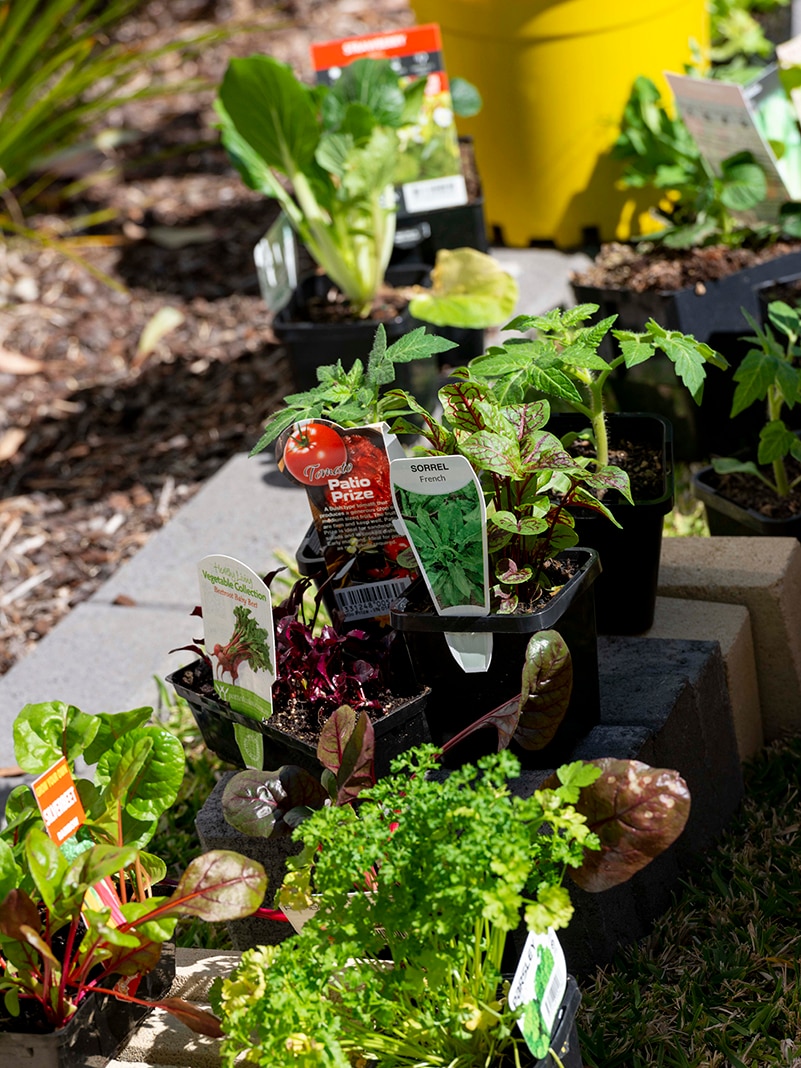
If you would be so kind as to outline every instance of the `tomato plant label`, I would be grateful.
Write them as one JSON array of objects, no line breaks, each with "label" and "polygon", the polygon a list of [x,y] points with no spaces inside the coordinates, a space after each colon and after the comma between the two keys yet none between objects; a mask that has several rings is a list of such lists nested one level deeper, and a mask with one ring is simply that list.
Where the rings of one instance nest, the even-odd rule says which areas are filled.
[{"label": "tomato plant label", "polygon": [[[268,719],[272,712],[272,688],[275,672],[275,642],[269,590],[259,576],[246,565],[235,559],[224,555],[210,555],[201,560],[198,566],[205,648],[212,665],[215,690],[234,710],[260,720]],[[242,752],[249,765],[257,759],[256,754]]]},{"label": "tomato plant label", "polygon": [[291,425],[277,440],[276,451],[279,467],[288,478],[305,487],[336,602],[345,622],[361,619],[388,617],[390,603],[409,585],[415,564],[406,538],[398,535],[389,478],[390,455],[404,455],[395,437],[387,433],[384,426],[376,425],[345,429],[327,421],[311,419]]},{"label": "tomato plant label", "polygon": [[517,1022],[531,1052],[537,1058],[546,1058],[551,1042],[551,1037],[557,1012],[564,998],[567,982],[567,971],[563,950],[552,928],[543,934],[529,933],[509,990],[508,1001],[510,1008],[514,1009],[522,1005],[526,1007]]}]

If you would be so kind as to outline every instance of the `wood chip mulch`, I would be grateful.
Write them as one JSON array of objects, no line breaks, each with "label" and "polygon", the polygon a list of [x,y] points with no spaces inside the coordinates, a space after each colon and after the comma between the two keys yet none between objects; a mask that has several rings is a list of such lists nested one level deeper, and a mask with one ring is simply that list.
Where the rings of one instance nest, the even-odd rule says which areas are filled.
[{"label": "wood chip mulch", "polygon": [[[13,240],[0,243],[0,676],[28,652],[70,609],[88,597],[174,515],[230,456],[255,444],[265,420],[291,386],[286,361],[271,331],[271,316],[260,298],[252,248],[276,216],[275,205],[246,189],[219,147],[212,107],[213,89],[134,102],[110,114],[108,123],[126,134],[115,147],[78,153],[65,168],[64,183],[101,171],[76,202],[53,200],[28,221],[55,241],[76,228],[78,239],[69,250],[117,283],[118,290],[55,248]],[[162,75],[179,89],[190,76],[217,86],[230,56],[267,52],[290,63],[310,81],[309,42],[409,25],[415,20],[405,0],[150,0],[120,29],[119,36],[149,47],[166,40],[226,27],[228,39],[164,59]],[[152,344],[140,345],[144,330],[166,320],[170,328]],[[76,217],[109,209],[111,220],[82,227]]]}]

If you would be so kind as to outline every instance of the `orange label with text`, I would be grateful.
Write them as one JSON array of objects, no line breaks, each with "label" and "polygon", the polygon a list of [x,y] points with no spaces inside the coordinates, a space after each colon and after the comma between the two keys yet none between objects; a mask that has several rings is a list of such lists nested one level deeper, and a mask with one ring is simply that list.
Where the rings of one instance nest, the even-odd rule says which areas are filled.
[{"label": "orange label with text", "polygon": [[62,758],[35,780],[32,786],[47,832],[53,841],[59,845],[76,832],[85,820],[85,813],[66,759]]}]

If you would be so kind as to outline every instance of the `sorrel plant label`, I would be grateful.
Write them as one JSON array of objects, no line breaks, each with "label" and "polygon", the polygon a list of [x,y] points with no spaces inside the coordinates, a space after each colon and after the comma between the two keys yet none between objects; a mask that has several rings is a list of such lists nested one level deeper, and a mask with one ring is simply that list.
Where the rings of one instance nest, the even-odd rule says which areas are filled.
[{"label": "sorrel plant label", "polygon": [[468,460],[461,456],[431,456],[423,458],[393,460],[390,469],[393,499],[404,533],[408,539],[437,611],[441,615],[487,615],[489,611],[488,563],[485,502],[479,482]]},{"label": "sorrel plant label", "polygon": [[275,675],[275,644],[271,602],[268,588],[257,574],[239,560],[223,555],[210,555],[200,561],[198,568],[206,653],[211,661],[216,692],[235,710],[259,720],[268,719],[272,713],[272,686]]}]

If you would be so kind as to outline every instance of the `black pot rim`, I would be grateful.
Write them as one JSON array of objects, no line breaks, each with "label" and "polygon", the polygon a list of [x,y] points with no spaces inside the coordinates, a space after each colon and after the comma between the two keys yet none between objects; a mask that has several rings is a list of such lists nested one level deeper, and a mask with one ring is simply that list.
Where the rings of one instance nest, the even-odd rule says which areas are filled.
[{"label": "black pot rim", "polygon": [[705,506],[721,513],[751,528],[757,533],[768,531],[778,536],[786,533],[796,537],[798,533],[784,530],[789,526],[801,525],[801,512],[782,519],[765,516],[751,507],[743,507],[721,493],[712,483],[710,478],[717,475],[712,465],[707,465],[691,475],[693,490],[696,496]]},{"label": "black pot rim", "polygon": [[435,612],[418,612],[407,606],[421,589],[428,595],[423,578],[418,578],[409,587],[390,607],[390,620],[393,628],[400,631],[432,632],[437,633],[450,632],[533,633],[551,628],[564,612],[566,606],[592,583],[601,572],[600,558],[595,549],[576,546],[559,554],[559,558],[585,556],[578,572],[552,597],[547,605],[533,612],[512,615],[494,613],[484,616],[439,615]]}]

